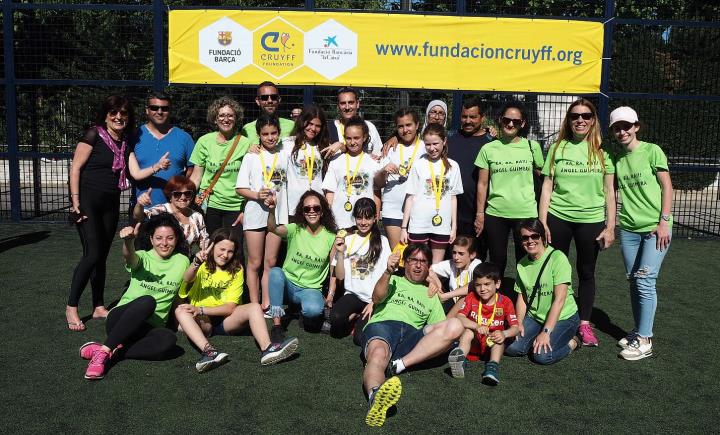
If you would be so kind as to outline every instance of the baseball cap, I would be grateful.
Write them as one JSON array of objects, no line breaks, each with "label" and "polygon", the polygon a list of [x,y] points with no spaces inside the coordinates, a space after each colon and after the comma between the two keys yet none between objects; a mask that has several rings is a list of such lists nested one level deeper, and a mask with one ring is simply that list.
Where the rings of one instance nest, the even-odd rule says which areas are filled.
[{"label": "baseball cap", "polygon": [[617,122],[622,121],[628,122],[634,124],[639,121],[638,116],[635,110],[630,107],[626,106],[621,106],[611,112],[609,125],[611,126]]}]

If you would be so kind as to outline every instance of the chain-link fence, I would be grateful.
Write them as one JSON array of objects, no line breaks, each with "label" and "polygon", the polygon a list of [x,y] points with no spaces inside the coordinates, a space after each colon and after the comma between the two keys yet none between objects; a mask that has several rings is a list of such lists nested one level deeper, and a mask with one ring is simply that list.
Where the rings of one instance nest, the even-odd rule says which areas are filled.
[{"label": "chain-link fence", "polygon": [[[305,10],[370,10],[394,13],[449,14],[595,20],[605,22],[608,67],[604,69],[600,95],[592,96],[604,118],[615,107],[627,104],[637,109],[642,119],[641,139],[659,144],[668,154],[675,188],[673,212],[677,223],[676,235],[720,237],[720,192],[717,180],[720,169],[720,51],[720,7],[691,0],[617,0],[520,2],[511,0],[423,1],[281,0],[277,1],[113,0],[112,4],[94,0],[15,2],[3,2],[2,33],[0,105],[5,116],[0,119],[0,221],[65,221],[68,207],[68,169],[76,143],[93,118],[96,106],[106,94],[121,93],[133,97],[141,114],[145,96],[153,89],[161,89],[172,96],[174,122],[196,138],[213,128],[205,122],[206,107],[214,97],[228,94],[244,104],[246,120],[256,118],[255,88],[167,84],[167,9],[184,7],[233,8],[275,8]],[[392,113],[400,106],[412,106],[422,114],[429,100],[442,99],[448,104],[451,129],[458,126],[460,102],[470,94],[455,90],[428,90],[362,89],[362,114],[375,123],[384,139],[393,133]],[[547,147],[555,137],[568,104],[578,96],[520,93],[477,93],[486,104],[487,113],[493,115],[506,99],[523,100],[530,111],[530,136]],[[288,116],[292,108],[314,101],[331,117],[336,115],[334,87],[281,87],[281,116]]]}]

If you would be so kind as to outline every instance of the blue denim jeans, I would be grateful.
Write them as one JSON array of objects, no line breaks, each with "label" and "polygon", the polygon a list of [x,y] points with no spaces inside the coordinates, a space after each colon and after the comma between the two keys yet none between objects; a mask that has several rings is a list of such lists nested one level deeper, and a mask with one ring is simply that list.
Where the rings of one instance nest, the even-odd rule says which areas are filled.
[{"label": "blue denim jeans", "polygon": [[517,335],[515,342],[509,345],[505,350],[505,354],[509,356],[523,356],[529,353],[534,361],[539,364],[546,365],[555,363],[566,357],[572,351],[568,344],[571,339],[575,334],[579,326],[580,319],[577,312],[573,316],[565,320],[558,321],[554,329],[550,334],[550,345],[552,350],[545,352],[536,353],[532,352],[533,344],[535,339],[542,331],[545,323],[541,323],[529,316],[525,316],[523,323],[524,331],[524,336]]},{"label": "blue denim jeans", "polygon": [[367,353],[367,347],[370,341],[377,339],[381,340],[389,345],[392,360],[404,357],[414,349],[425,334],[425,327],[417,329],[404,322],[391,320],[387,320],[368,324],[363,331],[363,336],[361,341],[362,357],[364,361]]},{"label": "blue denim jeans", "polygon": [[284,302],[287,304],[291,303],[300,304],[302,315],[306,318],[313,318],[321,316],[324,310],[325,300],[320,289],[303,288],[296,285],[287,279],[281,267],[273,267],[270,272],[269,279],[270,313],[271,317],[282,317],[285,313],[282,307]]},{"label": "blue denim jeans", "polygon": [[621,248],[627,276],[630,283],[630,289],[631,303],[634,320],[634,332],[644,337],[653,337],[653,326],[657,303],[656,281],[663,261],[669,247],[662,251],[656,249],[656,236],[649,233],[638,233],[620,229]]}]

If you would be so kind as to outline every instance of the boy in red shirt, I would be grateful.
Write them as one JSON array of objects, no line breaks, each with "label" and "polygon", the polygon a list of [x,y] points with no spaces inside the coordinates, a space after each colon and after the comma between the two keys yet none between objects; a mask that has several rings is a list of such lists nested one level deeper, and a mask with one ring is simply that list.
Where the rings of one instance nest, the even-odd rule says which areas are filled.
[{"label": "boy in red shirt", "polygon": [[464,368],[467,360],[476,361],[481,359],[487,361],[482,376],[483,383],[493,386],[499,384],[499,363],[504,351],[504,343],[507,338],[514,337],[520,332],[512,301],[507,297],[496,292],[501,286],[502,276],[499,267],[492,263],[480,263],[473,271],[471,287],[473,291],[469,291],[464,303],[457,316],[465,327],[465,331],[460,338],[459,345],[450,352],[448,360],[453,377],[458,378],[464,377]]}]

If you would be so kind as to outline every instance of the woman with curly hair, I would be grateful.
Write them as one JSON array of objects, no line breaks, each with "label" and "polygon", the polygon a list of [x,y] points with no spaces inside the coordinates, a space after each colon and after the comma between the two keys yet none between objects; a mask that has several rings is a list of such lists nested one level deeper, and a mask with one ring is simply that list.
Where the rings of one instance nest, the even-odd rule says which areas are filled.
[{"label": "woman with curly hair", "polygon": [[295,214],[296,222],[285,225],[277,225],[274,212],[275,204],[275,195],[267,198],[266,203],[270,209],[267,221],[267,229],[287,242],[286,258],[282,267],[273,267],[270,272],[269,281],[270,305],[269,312],[273,321],[271,336],[271,342],[283,342],[284,335],[281,325],[281,318],[285,313],[282,307],[284,302],[300,305],[306,328],[320,329],[325,302],[322,292],[322,287],[328,275],[330,266],[330,257],[337,229],[332,212],[324,196],[313,190],[308,190],[300,197]]},{"label": "woman with curly hair", "polygon": [[206,134],[199,138],[192,153],[190,160],[195,166],[190,179],[198,186],[200,194],[206,201],[206,218],[207,230],[209,234],[222,227],[238,227],[234,231],[239,239],[242,240],[242,210],[244,199],[236,193],[235,187],[241,162],[250,145],[249,140],[240,134],[238,126],[242,125],[243,109],[236,101],[226,95],[213,101],[207,110],[207,122],[217,127],[217,131]]}]

